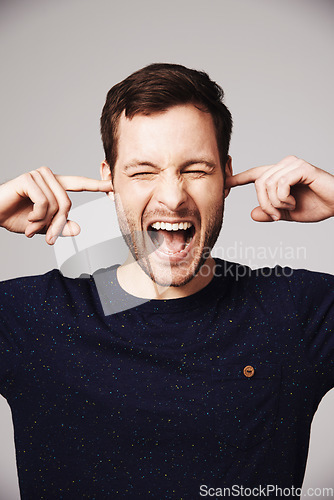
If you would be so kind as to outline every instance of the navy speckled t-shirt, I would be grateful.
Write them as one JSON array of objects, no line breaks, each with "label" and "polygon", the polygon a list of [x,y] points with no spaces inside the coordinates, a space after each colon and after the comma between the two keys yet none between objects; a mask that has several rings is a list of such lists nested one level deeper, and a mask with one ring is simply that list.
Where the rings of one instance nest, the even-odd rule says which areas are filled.
[{"label": "navy speckled t-shirt", "polygon": [[[64,278],[57,269],[41,276],[11,280],[0,284],[0,388],[12,411],[19,478],[22,499],[91,499],[120,498],[191,499],[200,498],[200,488],[270,485],[288,488],[301,486],[306,462],[311,421],[321,399],[334,384],[334,276],[278,267],[256,271],[217,260],[216,276],[204,289],[189,297],[172,300],[137,301],[119,288],[115,267],[96,275],[100,278]],[[105,316],[100,299],[110,302],[110,312]]]}]

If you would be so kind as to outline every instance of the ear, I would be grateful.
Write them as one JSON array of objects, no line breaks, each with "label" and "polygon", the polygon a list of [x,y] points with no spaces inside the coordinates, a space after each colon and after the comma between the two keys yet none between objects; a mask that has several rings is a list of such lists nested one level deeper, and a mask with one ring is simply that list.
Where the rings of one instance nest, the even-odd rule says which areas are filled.
[{"label": "ear", "polygon": [[[231,156],[228,156],[228,159],[225,166],[225,183],[227,178],[233,175],[232,163],[232,159]],[[224,191],[224,197],[226,198],[228,195],[230,191],[230,188],[225,188]]]},{"label": "ear", "polygon": [[102,180],[108,180],[111,182],[112,186],[112,191],[106,193],[109,198],[113,201],[114,201],[114,191],[112,181],[111,170],[106,160],[104,160],[101,162],[100,169],[100,175]]}]

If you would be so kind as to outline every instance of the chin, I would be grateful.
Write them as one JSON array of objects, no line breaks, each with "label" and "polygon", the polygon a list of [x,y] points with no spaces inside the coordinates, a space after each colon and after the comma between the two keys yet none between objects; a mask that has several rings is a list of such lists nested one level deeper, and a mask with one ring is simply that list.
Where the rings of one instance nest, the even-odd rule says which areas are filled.
[{"label": "chin", "polygon": [[156,285],[164,287],[182,287],[188,284],[196,277],[204,282],[208,281],[209,275],[200,275],[201,268],[210,256],[210,252],[218,237],[222,224],[222,208],[211,217],[205,230],[199,231],[200,224],[193,223],[192,227],[180,229],[183,239],[183,245],[178,244],[178,251],[175,251],[175,246],[169,248],[165,241],[164,231],[160,226],[156,229],[157,224],[153,223],[149,229],[144,231],[136,229],[129,216],[126,225],[123,217],[119,217],[120,228],[124,239],[134,259],[143,271]]},{"label": "chin", "polygon": [[138,260],[137,261],[141,268],[150,279],[159,286],[168,287],[181,287],[186,285],[194,279],[207,259],[201,257],[194,261],[187,263],[182,262],[178,264],[172,263],[167,263],[159,264],[151,262],[150,258]]}]

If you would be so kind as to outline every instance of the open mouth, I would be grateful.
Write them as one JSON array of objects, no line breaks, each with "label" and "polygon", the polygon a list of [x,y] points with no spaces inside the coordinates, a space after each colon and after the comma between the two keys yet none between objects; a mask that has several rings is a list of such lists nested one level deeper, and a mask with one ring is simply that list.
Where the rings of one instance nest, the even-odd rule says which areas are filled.
[{"label": "open mouth", "polygon": [[193,224],[187,221],[176,223],[172,223],[161,221],[152,223],[148,228],[148,233],[154,245],[160,252],[171,256],[184,253],[184,252],[189,246],[195,234],[195,228]]}]

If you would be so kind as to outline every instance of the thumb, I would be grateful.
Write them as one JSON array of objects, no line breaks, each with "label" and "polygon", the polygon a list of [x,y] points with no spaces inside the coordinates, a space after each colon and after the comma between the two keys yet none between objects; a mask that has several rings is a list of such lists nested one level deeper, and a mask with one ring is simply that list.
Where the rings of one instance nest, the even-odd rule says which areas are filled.
[{"label": "thumb", "polygon": [[257,222],[272,222],[274,221],[272,217],[263,211],[260,206],[258,206],[252,210],[251,215],[252,219]]},{"label": "thumb", "polygon": [[80,233],[81,229],[80,226],[75,222],[70,220],[68,220],[64,226],[61,235],[65,237],[71,236],[69,237],[72,237],[76,236]]}]

